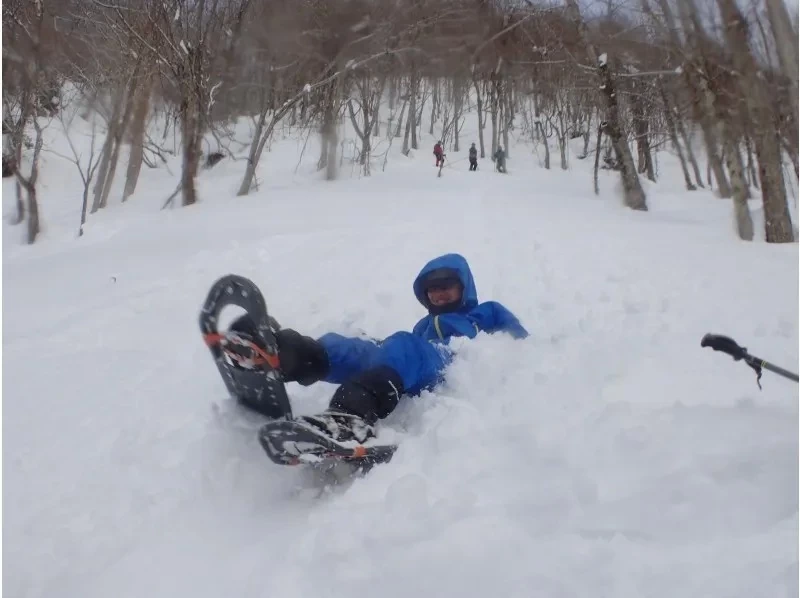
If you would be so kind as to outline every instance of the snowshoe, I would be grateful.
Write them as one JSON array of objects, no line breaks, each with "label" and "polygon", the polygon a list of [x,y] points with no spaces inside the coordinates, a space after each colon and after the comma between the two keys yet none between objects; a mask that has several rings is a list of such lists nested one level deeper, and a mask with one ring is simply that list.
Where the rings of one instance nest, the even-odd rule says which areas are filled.
[{"label": "snowshoe", "polygon": [[341,443],[352,441],[362,444],[375,437],[374,428],[360,417],[355,415],[334,409],[330,408],[319,414],[301,416],[296,419],[317,428],[319,432],[336,442]]},{"label": "snowshoe", "polygon": [[[204,303],[199,319],[202,335],[210,350],[229,393],[245,406],[270,418],[292,417],[292,411],[281,372],[277,341],[275,335],[279,328],[277,322],[269,316],[263,295],[255,284],[247,278],[231,274],[218,279],[212,286]],[[243,308],[253,324],[248,330],[232,330],[222,333],[218,330],[219,315],[224,308],[233,305]]]},{"label": "snowshoe", "polygon": [[318,465],[328,462],[342,461],[371,468],[375,464],[389,462],[396,450],[398,445],[365,443],[374,439],[374,433],[369,425],[362,422],[358,424],[346,419],[359,419],[329,411],[317,416],[305,416],[295,419],[286,419],[267,423],[259,430],[259,441],[270,459],[279,465],[297,465],[301,464]]}]

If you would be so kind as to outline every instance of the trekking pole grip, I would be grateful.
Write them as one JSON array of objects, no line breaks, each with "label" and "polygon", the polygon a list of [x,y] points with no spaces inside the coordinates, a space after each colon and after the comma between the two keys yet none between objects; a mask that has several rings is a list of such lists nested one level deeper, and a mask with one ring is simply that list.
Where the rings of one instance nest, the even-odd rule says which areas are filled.
[{"label": "trekking pole grip", "polygon": [[731,338],[726,336],[708,333],[703,336],[701,343],[701,347],[709,347],[716,351],[720,351],[729,355],[736,361],[747,358],[748,354],[746,349],[742,347]]}]

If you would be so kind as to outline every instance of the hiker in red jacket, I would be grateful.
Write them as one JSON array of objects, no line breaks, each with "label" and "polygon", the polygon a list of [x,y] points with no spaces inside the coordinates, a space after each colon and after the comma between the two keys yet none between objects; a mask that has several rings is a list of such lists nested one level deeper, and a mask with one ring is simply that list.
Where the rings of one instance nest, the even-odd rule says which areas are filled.
[{"label": "hiker in red jacket", "polygon": [[437,141],[434,147],[433,153],[436,158],[436,162],[435,166],[438,167],[444,163],[444,155],[442,146],[441,141]]}]

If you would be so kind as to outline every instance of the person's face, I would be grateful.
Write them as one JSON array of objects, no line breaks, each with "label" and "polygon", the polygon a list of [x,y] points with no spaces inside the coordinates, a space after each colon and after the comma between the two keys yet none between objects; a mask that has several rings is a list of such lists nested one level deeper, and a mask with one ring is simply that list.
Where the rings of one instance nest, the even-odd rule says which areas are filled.
[{"label": "person's face", "polygon": [[434,306],[440,306],[449,304],[458,301],[461,296],[461,290],[460,285],[456,282],[455,282],[436,285],[428,289],[427,294],[430,303]]}]

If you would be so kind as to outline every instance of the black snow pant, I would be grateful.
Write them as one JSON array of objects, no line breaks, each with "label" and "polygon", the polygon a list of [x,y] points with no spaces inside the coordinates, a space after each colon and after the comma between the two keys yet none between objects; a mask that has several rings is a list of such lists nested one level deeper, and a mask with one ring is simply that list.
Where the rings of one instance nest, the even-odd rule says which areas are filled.
[{"label": "black snow pant", "polygon": [[469,170],[472,171],[476,171],[478,165],[477,158],[470,158],[469,160],[470,166]]}]

